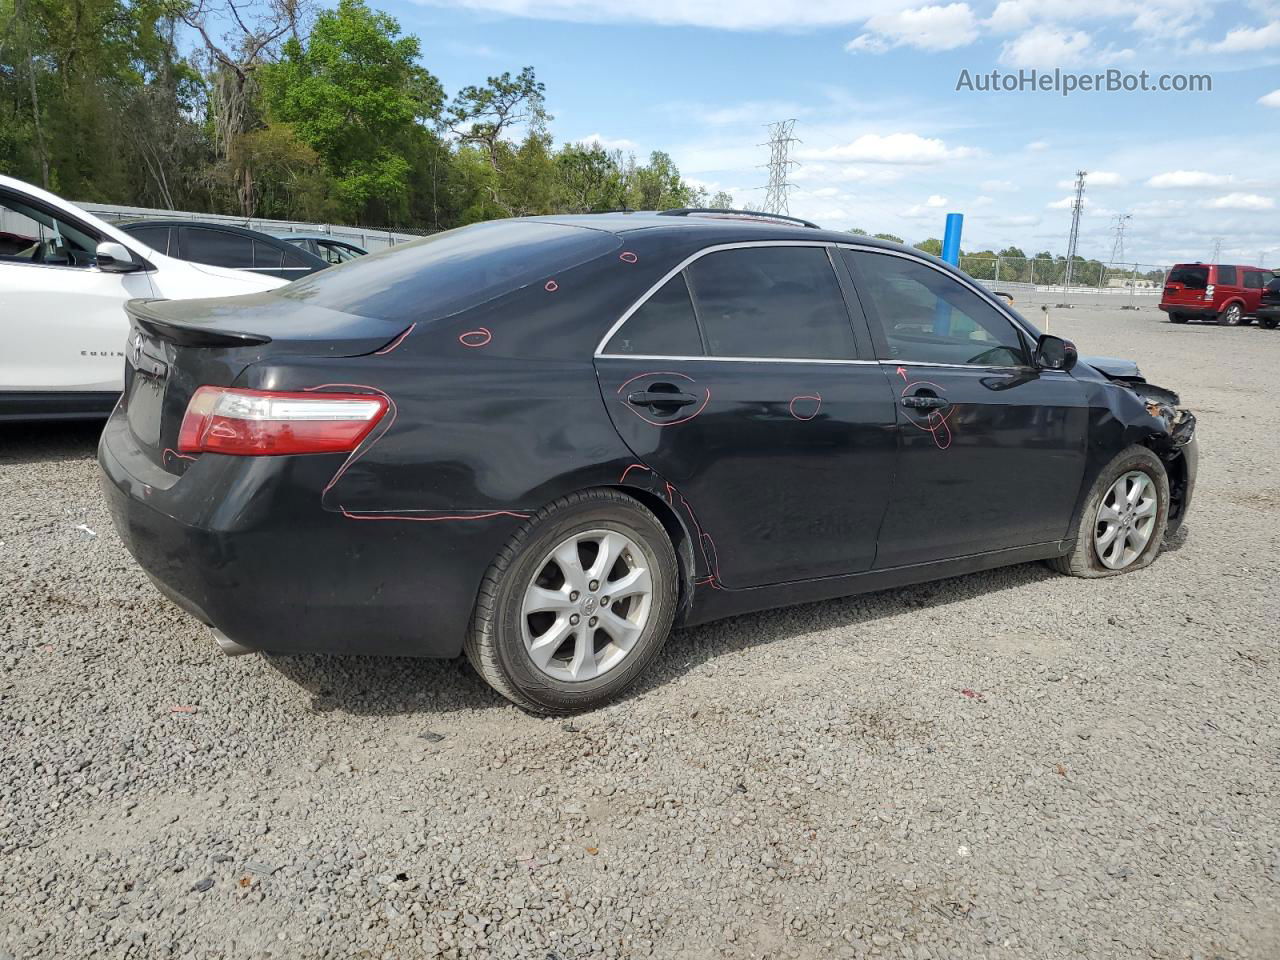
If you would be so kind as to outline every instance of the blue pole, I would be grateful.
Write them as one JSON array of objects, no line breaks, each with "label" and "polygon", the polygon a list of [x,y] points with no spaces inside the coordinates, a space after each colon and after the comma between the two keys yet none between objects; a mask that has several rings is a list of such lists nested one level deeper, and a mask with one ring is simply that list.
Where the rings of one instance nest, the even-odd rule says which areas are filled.
[{"label": "blue pole", "polygon": [[963,223],[963,214],[957,213],[950,213],[946,214],[945,228],[941,258],[954,266],[958,266],[959,261],[961,238]]},{"label": "blue pole", "polygon": [[[947,213],[941,258],[948,263],[958,267],[959,262],[963,215],[959,213]],[[940,298],[936,303],[933,330],[936,335],[945,336],[950,335],[951,306]]]}]

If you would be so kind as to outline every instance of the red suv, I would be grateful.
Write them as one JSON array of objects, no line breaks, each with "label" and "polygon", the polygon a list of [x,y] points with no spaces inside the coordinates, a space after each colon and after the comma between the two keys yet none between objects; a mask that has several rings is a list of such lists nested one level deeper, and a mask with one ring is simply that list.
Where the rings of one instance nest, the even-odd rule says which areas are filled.
[{"label": "red suv", "polygon": [[1272,277],[1272,272],[1261,267],[1195,263],[1174,265],[1166,279],[1160,309],[1168,314],[1171,322],[1184,323],[1191,319],[1214,321],[1220,324],[1236,326],[1249,323],[1258,309],[1262,290]]}]

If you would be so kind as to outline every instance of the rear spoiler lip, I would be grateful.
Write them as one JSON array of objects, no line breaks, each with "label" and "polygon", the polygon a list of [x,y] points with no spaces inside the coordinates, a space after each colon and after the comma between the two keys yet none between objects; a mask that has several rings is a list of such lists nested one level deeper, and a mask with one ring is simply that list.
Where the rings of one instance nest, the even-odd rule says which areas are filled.
[{"label": "rear spoiler lip", "polygon": [[151,335],[182,346],[203,347],[224,347],[260,345],[270,343],[272,338],[262,334],[223,329],[211,329],[170,319],[162,316],[153,309],[153,305],[169,302],[163,299],[142,298],[129,300],[125,305],[125,311],[133,323]]}]

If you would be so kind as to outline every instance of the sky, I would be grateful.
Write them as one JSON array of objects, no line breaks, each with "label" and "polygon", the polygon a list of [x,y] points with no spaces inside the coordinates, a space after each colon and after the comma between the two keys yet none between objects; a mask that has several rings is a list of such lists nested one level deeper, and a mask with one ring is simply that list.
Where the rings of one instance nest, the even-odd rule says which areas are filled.
[{"label": "sky", "polygon": [[[946,212],[964,213],[966,251],[1017,246],[1026,252],[1065,253],[1075,171],[1088,171],[1079,253],[1109,261],[1116,216],[1126,214],[1125,259],[1151,265],[1210,258],[1220,238],[1223,260],[1280,266],[1280,0],[1225,4],[1198,0],[1112,0],[1104,5],[1065,0],[916,4],[894,0],[649,0],[635,4],[577,0],[369,0],[422,39],[423,62],[450,91],[531,64],[546,85],[552,132],[558,142],[595,140],[645,157],[651,149],[668,151],[687,180],[732,193],[739,208],[763,205],[769,121],[796,119],[790,212],[832,228],[891,232],[911,242],[941,235]],[[1164,74],[1208,74],[1212,91],[1085,92],[956,90],[961,76],[1039,71],[1149,73],[1151,84]]]}]

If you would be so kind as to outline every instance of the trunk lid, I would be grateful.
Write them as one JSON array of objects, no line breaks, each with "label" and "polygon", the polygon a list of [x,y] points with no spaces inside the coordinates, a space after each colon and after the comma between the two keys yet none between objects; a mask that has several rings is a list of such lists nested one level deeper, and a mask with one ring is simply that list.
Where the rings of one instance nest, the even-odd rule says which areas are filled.
[{"label": "trunk lid", "polygon": [[132,300],[125,307],[132,324],[127,345],[123,404],[135,442],[165,471],[180,475],[193,458],[177,450],[177,436],[191,396],[200,385],[231,386],[249,365],[271,357],[354,357],[372,353],[394,341],[406,329],[397,323],[346,314],[263,293],[231,298],[176,301]]}]

